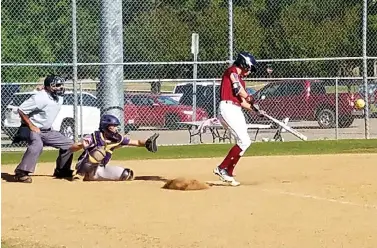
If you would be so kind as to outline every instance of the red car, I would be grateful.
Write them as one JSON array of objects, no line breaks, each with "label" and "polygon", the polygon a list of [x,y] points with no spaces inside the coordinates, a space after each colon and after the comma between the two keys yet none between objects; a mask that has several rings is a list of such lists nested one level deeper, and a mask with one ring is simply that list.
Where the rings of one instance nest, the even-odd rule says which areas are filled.
[{"label": "red car", "polygon": [[[281,119],[288,117],[293,121],[317,121],[321,128],[331,128],[335,127],[336,121],[336,108],[335,85],[320,81],[315,81],[304,80],[300,81],[293,81],[273,82],[268,84],[258,91],[253,94],[259,107],[274,117]],[[338,123],[340,128],[350,127],[355,119],[361,113],[354,106],[354,102],[360,97],[360,93],[345,92],[343,91],[338,93]],[[256,114],[252,113],[249,116],[249,121],[256,121],[261,120]]]},{"label": "red car", "polygon": [[[144,93],[146,94],[134,93],[125,93],[125,108],[124,112],[125,120],[125,125],[132,129],[137,129],[142,126],[147,127],[163,127],[171,129],[176,129],[181,127],[178,122],[185,122],[193,120],[193,110],[192,106],[181,105],[171,97],[162,95]],[[196,120],[198,121],[208,119],[208,114],[204,109],[200,108],[196,108]]]}]

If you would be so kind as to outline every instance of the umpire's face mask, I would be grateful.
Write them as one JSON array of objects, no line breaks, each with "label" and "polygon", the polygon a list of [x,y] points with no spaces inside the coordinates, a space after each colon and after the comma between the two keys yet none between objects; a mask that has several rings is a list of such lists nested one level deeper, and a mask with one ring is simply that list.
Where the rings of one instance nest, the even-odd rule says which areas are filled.
[{"label": "umpire's face mask", "polygon": [[64,84],[62,83],[56,83],[55,85],[51,84],[51,91],[55,94],[59,96],[63,96],[65,91]]},{"label": "umpire's face mask", "polygon": [[63,96],[65,91],[64,83],[64,79],[62,78],[57,78],[59,79],[55,79],[50,85],[50,88],[52,93],[57,95],[58,96]]}]

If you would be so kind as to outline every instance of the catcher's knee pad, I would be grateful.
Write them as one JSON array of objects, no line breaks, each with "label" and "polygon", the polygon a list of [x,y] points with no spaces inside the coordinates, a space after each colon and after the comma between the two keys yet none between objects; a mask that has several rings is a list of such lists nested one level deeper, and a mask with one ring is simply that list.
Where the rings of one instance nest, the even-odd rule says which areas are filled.
[{"label": "catcher's knee pad", "polygon": [[134,179],[134,174],[133,170],[126,168],[125,168],[120,178],[120,181],[129,181]]}]

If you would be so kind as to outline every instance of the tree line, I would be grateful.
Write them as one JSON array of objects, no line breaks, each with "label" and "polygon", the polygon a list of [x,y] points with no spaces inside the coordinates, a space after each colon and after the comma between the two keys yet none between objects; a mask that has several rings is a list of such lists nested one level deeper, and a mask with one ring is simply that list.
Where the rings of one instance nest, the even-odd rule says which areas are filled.
[{"label": "tree line", "polygon": [[[362,57],[362,0],[233,0],[234,53],[243,50],[249,50],[259,59],[312,58],[317,57]],[[224,61],[228,59],[228,0],[122,0],[123,17],[124,55],[124,62],[149,62],[191,61],[191,35],[194,31],[200,35],[200,44],[199,61]],[[2,5],[2,63],[72,63],[72,30],[71,1],[67,0],[48,1],[44,0],[3,0]],[[100,62],[100,40],[101,36],[100,19],[101,2],[97,0],[77,1],[77,20],[78,62],[85,63]],[[350,73],[355,66],[362,66],[361,61],[345,61],[299,62],[260,63],[261,70],[257,76],[266,76],[265,68],[270,65],[274,70],[274,76],[281,77],[320,76],[333,76]],[[179,78],[192,77],[192,65],[146,65],[144,66],[124,66],[125,79],[160,78]],[[46,67],[29,66],[25,67],[2,67],[2,82],[34,81],[52,71],[59,74],[72,75],[72,68],[68,66],[62,67]],[[368,56],[377,56],[377,3],[371,0],[368,3]],[[199,65],[198,70],[198,78],[219,77],[221,72],[227,65]],[[79,78],[99,78],[99,66],[79,66]],[[370,75],[373,70],[372,65],[373,61],[369,61]]]}]

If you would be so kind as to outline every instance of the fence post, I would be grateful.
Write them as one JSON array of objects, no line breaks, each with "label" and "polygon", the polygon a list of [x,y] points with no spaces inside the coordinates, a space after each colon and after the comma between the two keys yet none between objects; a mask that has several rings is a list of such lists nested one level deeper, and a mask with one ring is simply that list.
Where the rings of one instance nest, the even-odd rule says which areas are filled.
[{"label": "fence post", "polygon": [[365,0],[363,2],[363,55],[363,76],[364,88],[365,112],[364,120],[365,124],[365,138],[368,139],[370,138],[369,129],[369,111],[368,88],[367,59],[367,2],[369,1]]},{"label": "fence post", "polygon": [[336,97],[335,102],[336,103],[335,110],[336,125],[335,130],[335,137],[337,141],[338,139],[338,133],[339,129],[338,131],[339,123],[339,97],[338,93],[339,95],[338,88],[338,78],[336,78],[335,81],[335,99]]},{"label": "fence post", "polygon": [[229,32],[228,36],[229,48],[228,46],[229,52],[229,64],[231,64],[233,60],[233,0],[228,0],[228,22]]},{"label": "fence post", "polygon": [[[74,141],[77,142],[78,140],[78,116],[77,112],[78,108],[77,81],[78,78],[77,73],[77,36],[76,21],[77,17],[76,10],[76,0],[72,0],[72,36],[73,60],[73,84],[74,104],[73,110],[74,120]],[[80,120],[82,123],[82,118]],[[82,128],[81,131],[82,133]]]},{"label": "fence post", "polygon": [[196,121],[196,116],[197,98],[197,86],[196,82],[197,76],[197,63],[199,48],[199,36],[197,33],[193,33],[192,36],[192,45],[191,49],[193,54],[193,59],[194,61],[193,68],[193,108],[192,121]]},{"label": "fence post", "polygon": [[123,37],[122,10],[122,0],[101,0],[101,14],[100,19],[101,27],[101,35],[100,40],[101,46],[101,51],[100,56],[102,64],[100,68],[100,81],[97,86],[97,95],[99,102],[101,105],[101,114],[111,114],[119,118],[121,124],[120,128],[123,133],[125,129],[124,120],[124,93],[123,80],[124,76],[123,65]]},{"label": "fence post", "polygon": [[216,81],[214,79],[213,82],[213,118],[216,118],[216,111],[217,113],[216,104],[216,88],[215,90],[216,85]]}]

